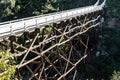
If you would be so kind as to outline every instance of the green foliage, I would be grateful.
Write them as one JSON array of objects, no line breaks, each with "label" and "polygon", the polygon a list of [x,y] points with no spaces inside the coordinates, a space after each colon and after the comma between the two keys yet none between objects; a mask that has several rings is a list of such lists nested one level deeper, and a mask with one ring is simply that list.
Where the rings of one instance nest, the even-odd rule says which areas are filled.
[{"label": "green foliage", "polygon": [[120,80],[120,72],[118,71],[119,72],[114,71],[114,73],[112,75],[111,80]]},{"label": "green foliage", "polygon": [[50,27],[46,27],[44,31],[46,33],[51,33],[52,31],[52,27],[48,26]]},{"label": "green foliage", "polygon": [[59,9],[61,10],[65,10],[70,9],[77,8],[85,6],[92,5],[97,1],[95,0],[61,0],[59,4]]},{"label": "green foliage", "polygon": [[[119,53],[120,51],[119,47],[120,49],[120,38],[119,40],[120,36],[120,27],[119,26],[115,26],[112,28],[104,28],[103,31],[103,46],[104,50],[111,54]],[[108,39],[109,39],[109,40],[108,41]]]},{"label": "green foliage", "polygon": [[[109,56],[105,56],[95,57],[91,57],[91,59],[88,59],[85,65],[86,65],[86,69],[87,79],[102,80],[102,79],[105,80],[110,80],[111,76],[112,74],[114,75],[112,76],[113,77],[111,78],[115,77],[116,74],[116,77],[120,74],[116,73],[115,75],[115,73],[113,74],[113,72],[115,71],[113,70],[119,71],[120,69],[119,65],[120,67],[120,59],[119,61],[115,59],[117,58],[113,58],[116,56],[115,55],[111,55]],[[111,79],[112,80],[113,80],[113,79]]]},{"label": "green foliage", "polygon": [[9,16],[14,14],[12,11],[12,10],[15,6],[16,0],[0,0],[0,17],[4,17]]},{"label": "green foliage", "polygon": [[113,17],[120,18],[120,7],[119,3],[120,5],[120,0],[107,0],[108,12],[108,14],[106,14],[110,17]]},{"label": "green foliage", "polygon": [[87,59],[86,64],[86,71],[87,79],[102,80],[102,79],[105,80],[120,80],[120,66],[119,68],[120,64],[120,53],[119,55],[120,49],[119,50],[120,46],[120,28],[119,26],[115,26],[111,28],[106,27],[106,28],[104,27],[102,31],[103,38],[102,39],[102,44],[101,49],[107,53],[108,55],[101,56],[97,57],[91,57],[91,56]]},{"label": "green foliage", "polygon": [[0,51],[0,80],[11,80],[12,77],[15,73],[16,67],[17,66],[13,64],[15,64],[14,58],[11,53],[7,50],[8,51],[2,52],[4,51]]},{"label": "green foliage", "polygon": [[27,17],[31,16],[38,15],[51,12],[57,11],[58,8],[57,7],[56,0],[0,0],[0,8],[1,6],[0,13],[0,17],[1,17],[0,19],[3,21],[14,19],[19,18]]}]

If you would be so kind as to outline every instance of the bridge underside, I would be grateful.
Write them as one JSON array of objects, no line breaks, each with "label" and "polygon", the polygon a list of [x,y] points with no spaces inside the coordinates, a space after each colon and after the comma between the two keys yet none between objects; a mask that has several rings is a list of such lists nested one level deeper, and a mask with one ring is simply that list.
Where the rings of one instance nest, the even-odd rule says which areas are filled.
[{"label": "bridge underside", "polygon": [[[9,48],[14,55],[17,63],[17,72],[19,79],[28,80],[32,80],[30,79],[37,80],[75,80],[82,79],[84,76],[85,68],[83,64],[85,64],[85,59],[88,55],[89,54],[93,54],[96,49],[95,44],[96,46],[98,41],[97,38],[98,34],[97,33],[95,33],[99,31],[98,27],[99,28],[100,11],[76,17],[75,17],[68,20],[60,21],[62,22],[55,23],[41,27],[42,28],[36,28],[35,31],[31,32],[25,32],[21,35],[17,36],[11,36],[8,41],[7,39],[6,39],[1,42],[1,47],[2,49]],[[92,38],[91,36],[92,34]],[[3,46],[4,44],[4,48]]]}]

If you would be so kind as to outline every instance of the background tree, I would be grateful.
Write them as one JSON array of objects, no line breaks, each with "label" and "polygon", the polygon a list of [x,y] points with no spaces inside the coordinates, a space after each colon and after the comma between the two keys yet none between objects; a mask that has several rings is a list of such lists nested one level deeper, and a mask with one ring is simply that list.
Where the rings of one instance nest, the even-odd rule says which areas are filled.
[{"label": "background tree", "polygon": [[0,0],[0,22],[2,18],[12,15],[14,15],[14,12],[12,10],[15,6],[16,0]]},{"label": "background tree", "polygon": [[56,2],[56,0],[0,0],[0,8],[1,6],[0,13],[0,17],[1,21],[5,21],[15,19],[27,17],[38,15],[39,15],[43,14],[57,11],[58,9]]}]

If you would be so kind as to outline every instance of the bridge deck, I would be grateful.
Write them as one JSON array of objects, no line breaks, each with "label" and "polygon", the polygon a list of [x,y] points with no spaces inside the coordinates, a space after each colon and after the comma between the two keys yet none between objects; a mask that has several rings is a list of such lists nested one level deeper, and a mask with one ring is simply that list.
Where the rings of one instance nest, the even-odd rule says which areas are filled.
[{"label": "bridge deck", "polygon": [[[2,38],[9,38],[2,41],[0,41],[0,49],[5,50],[5,49],[9,49],[13,54],[15,58],[15,60],[17,64],[17,72],[19,79],[26,80],[32,80],[30,79],[37,80],[61,80],[65,79],[68,80],[73,78],[73,80],[83,79],[84,75],[82,72],[85,73],[85,60],[88,54],[94,54],[97,49],[98,39],[100,26],[99,26],[101,22],[100,20],[101,14],[101,10],[103,9],[106,0],[100,5],[98,5],[99,1],[98,2],[94,5],[81,8],[73,9],[60,12],[53,13],[45,15],[26,18],[0,23],[0,40],[2,40]],[[16,37],[10,35],[20,35]],[[82,67],[80,64],[84,64]],[[45,26],[45,25],[49,25],[50,26]],[[29,31],[30,32],[25,32],[25,31]],[[61,23],[56,23],[59,22]]]},{"label": "bridge deck", "polygon": [[48,14],[37,16],[25,18],[11,21],[0,23],[0,40],[4,38],[7,38],[12,35],[17,35],[23,33],[25,31],[30,31],[32,29],[39,28],[39,27],[54,23],[60,21],[67,19],[69,19],[73,17],[79,16],[90,13],[95,12],[101,10],[102,10],[103,6],[104,8],[105,2],[106,0],[100,5],[98,5],[99,0],[98,0],[95,5],[85,7],[79,8],[68,10],[63,11],[59,12],[55,12],[55,13]]}]

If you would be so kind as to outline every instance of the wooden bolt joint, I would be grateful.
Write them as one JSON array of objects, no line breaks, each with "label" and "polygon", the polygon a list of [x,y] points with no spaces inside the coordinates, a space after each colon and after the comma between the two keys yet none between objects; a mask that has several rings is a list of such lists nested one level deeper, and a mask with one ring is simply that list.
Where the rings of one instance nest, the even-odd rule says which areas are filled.
[{"label": "wooden bolt joint", "polygon": [[9,37],[9,40],[13,42],[16,42],[16,37],[17,36],[13,35]]},{"label": "wooden bolt joint", "polygon": [[36,28],[34,32],[35,34],[36,36],[38,32],[39,33],[40,33],[40,29],[38,28]]},{"label": "wooden bolt joint", "polygon": [[79,22],[80,20],[80,16],[77,16],[76,18]]},{"label": "wooden bolt joint", "polygon": [[25,37],[23,38],[27,40],[29,36],[29,32],[27,31],[23,33],[24,36]]}]

